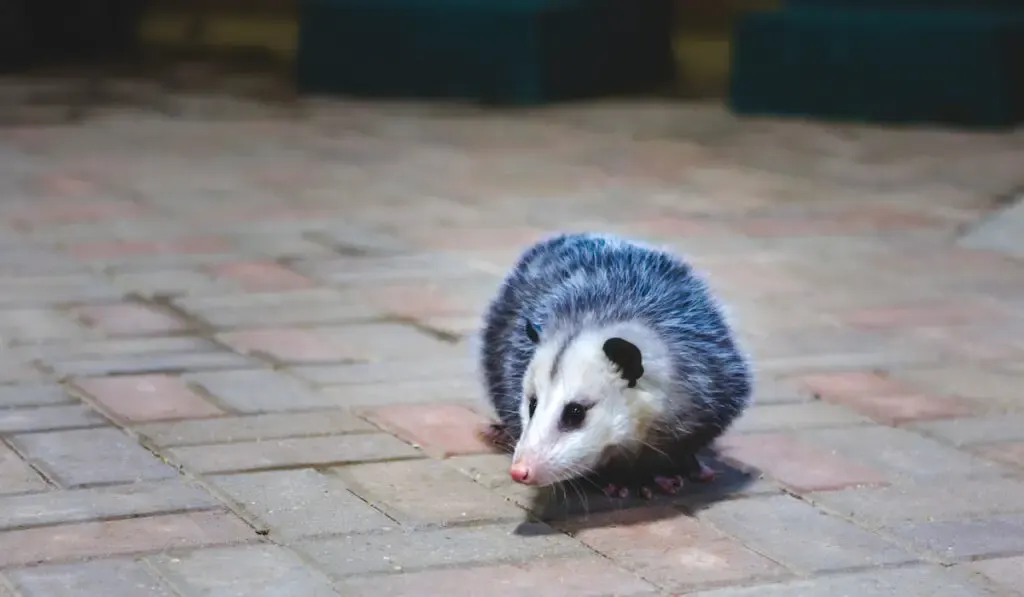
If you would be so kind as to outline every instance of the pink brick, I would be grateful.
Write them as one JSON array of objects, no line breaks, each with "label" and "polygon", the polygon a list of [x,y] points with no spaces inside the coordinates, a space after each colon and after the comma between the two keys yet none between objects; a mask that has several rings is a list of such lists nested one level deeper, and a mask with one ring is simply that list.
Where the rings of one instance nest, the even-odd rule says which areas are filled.
[{"label": "pink brick", "polygon": [[185,255],[216,254],[230,251],[231,245],[226,239],[213,236],[197,236],[178,239],[160,245],[161,253]]},{"label": "pink brick", "polygon": [[842,372],[806,376],[800,379],[802,385],[826,401],[845,406],[881,423],[889,425],[900,425],[905,423],[958,417],[972,414],[973,410],[966,401],[951,397],[935,396],[917,392],[902,383],[871,372]]},{"label": "pink brick", "polygon": [[822,397],[881,395],[898,395],[910,393],[911,389],[905,384],[876,373],[868,371],[840,371],[800,376],[792,380],[808,390]]},{"label": "pink brick", "polygon": [[943,221],[925,214],[875,207],[866,207],[847,211],[824,214],[795,214],[788,217],[784,216],[757,218],[740,222],[737,226],[738,230],[750,236],[776,237],[781,236],[798,236],[861,235],[881,231],[894,231],[930,228],[944,225]]},{"label": "pink brick", "polygon": [[66,251],[77,259],[94,259],[99,260],[149,256],[166,254],[191,255],[224,253],[230,250],[231,246],[226,240],[218,237],[198,236],[183,238],[165,242],[145,241],[107,241],[82,243],[69,246]]},{"label": "pink brick", "polygon": [[192,391],[182,379],[165,375],[148,375],[82,379],[75,382],[77,386],[120,419],[132,422],[145,422],[208,417],[223,414],[222,410],[211,404]]},{"label": "pink brick", "polygon": [[640,235],[648,235],[658,237],[664,237],[685,238],[715,236],[724,234],[725,229],[721,224],[714,221],[699,219],[691,219],[672,217],[664,217],[656,219],[629,223],[628,229]]},{"label": "pink brick", "polygon": [[75,314],[87,325],[98,329],[109,335],[125,336],[161,334],[168,334],[183,331],[187,326],[174,316],[146,305],[128,303],[117,305],[95,305],[82,307],[75,310]]},{"label": "pink brick", "polygon": [[479,437],[479,431],[487,422],[485,418],[467,408],[453,404],[429,404],[427,405],[397,405],[367,411],[362,415],[382,429],[419,448],[429,455],[436,458],[447,458],[451,456],[493,452],[494,448]]},{"label": "pink brick", "polygon": [[52,174],[44,177],[41,181],[41,185],[44,191],[51,195],[59,197],[84,197],[94,192],[96,188],[94,183],[86,178],[72,175],[62,174]]},{"label": "pink brick", "polygon": [[365,293],[365,301],[382,312],[402,317],[420,320],[438,317],[478,317],[495,291],[496,283],[489,281],[485,283],[474,282],[466,283],[459,282],[419,284],[388,284],[381,287],[368,289]]},{"label": "pink brick", "polygon": [[250,527],[229,512],[212,511],[186,514],[174,514],[149,517],[33,528],[0,533],[0,568],[90,557],[105,557],[141,553],[148,553],[206,545],[234,543],[256,538]]},{"label": "pink brick", "polygon": [[257,261],[253,262],[235,262],[216,266],[212,269],[216,275],[232,280],[248,291],[281,291],[307,289],[316,286],[312,280],[273,261]]},{"label": "pink brick", "polygon": [[352,597],[445,597],[469,594],[494,597],[605,597],[613,595],[617,597],[648,596],[654,591],[655,587],[604,559],[595,557],[538,559],[526,564],[486,566],[437,570],[354,579],[340,582],[338,586],[341,594]]},{"label": "pink brick", "polygon": [[907,394],[903,395],[824,398],[832,402],[844,405],[880,423],[896,426],[914,422],[954,418],[973,414],[972,408],[965,402],[957,399],[923,394]]},{"label": "pink brick", "polygon": [[655,509],[629,509],[591,515],[580,521],[571,521],[562,526],[590,548],[633,570],[640,576],[668,589],[683,591],[701,585],[748,582],[758,578],[769,578],[785,573],[784,569],[768,559],[744,547],[741,543],[677,510],[669,508]]},{"label": "pink brick", "polygon": [[267,328],[255,330],[248,330],[219,334],[218,339],[242,354],[265,355],[280,362],[333,362],[350,360],[359,356],[348,349],[313,331],[301,329],[283,328]]},{"label": "pink brick", "polygon": [[990,459],[1005,463],[1024,469],[1024,442],[1007,442],[987,445],[980,449],[980,453]]},{"label": "pink brick", "polygon": [[802,443],[785,434],[760,434],[742,435],[728,434],[717,443],[722,456],[759,470],[783,484],[799,492],[828,491],[863,485],[885,485],[888,481],[881,473],[859,464],[837,456],[818,446]]},{"label": "pink brick", "polygon": [[858,310],[846,315],[843,319],[852,327],[864,329],[879,329],[957,325],[991,320],[996,314],[980,305],[960,302],[946,304],[931,304],[874,308]]}]

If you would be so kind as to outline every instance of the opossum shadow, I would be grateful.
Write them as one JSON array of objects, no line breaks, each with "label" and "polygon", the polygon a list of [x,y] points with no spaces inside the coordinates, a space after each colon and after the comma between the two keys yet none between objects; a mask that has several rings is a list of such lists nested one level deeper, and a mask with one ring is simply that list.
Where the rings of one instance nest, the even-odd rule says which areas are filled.
[{"label": "opossum shadow", "polygon": [[523,523],[514,533],[525,536],[559,533],[568,528],[575,531],[591,528],[640,524],[683,516],[691,516],[717,502],[734,497],[747,491],[761,478],[758,471],[737,467],[723,459],[713,449],[701,453],[701,460],[717,472],[716,480],[708,483],[689,482],[675,494],[654,493],[651,499],[632,495],[628,498],[608,497],[598,487],[585,487],[578,483],[573,486],[559,486],[538,492],[534,497],[529,509],[541,521],[548,524]]}]

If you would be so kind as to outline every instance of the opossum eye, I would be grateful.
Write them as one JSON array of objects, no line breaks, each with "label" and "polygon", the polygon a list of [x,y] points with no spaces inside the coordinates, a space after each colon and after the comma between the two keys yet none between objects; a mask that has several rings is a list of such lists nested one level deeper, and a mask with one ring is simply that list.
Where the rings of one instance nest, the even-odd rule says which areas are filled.
[{"label": "opossum eye", "polygon": [[577,429],[583,424],[588,409],[582,404],[575,402],[570,402],[564,408],[559,423],[559,427],[563,430],[572,430]]},{"label": "opossum eye", "polygon": [[525,327],[527,336],[530,341],[535,344],[539,343],[539,329],[536,325],[529,321],[527,321]]},{"label": "opossum eye", "polygon": [[534,414],[537,407],[537,397],[530,397],[528,405],[528,413],[530,418],[532,418]]}]

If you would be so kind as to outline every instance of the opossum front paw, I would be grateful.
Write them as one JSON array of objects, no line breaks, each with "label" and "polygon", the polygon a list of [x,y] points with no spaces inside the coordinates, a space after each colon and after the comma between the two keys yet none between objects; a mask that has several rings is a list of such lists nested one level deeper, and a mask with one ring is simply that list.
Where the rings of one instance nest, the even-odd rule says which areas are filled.
[{"label": "opossum front paw", "polygon": [[678,474],[654,474],[649,477],[640,473],[643,476],[625,475],[616,478],[604,486],[604,494],[611,497],[627,498],[631,495],[636,495],[650,500],[656,492],[672,495],[678,492],[688,482],[708,483],[714,481],[716,474],[714,470],[702,462],[695,455],[685,459]]},{"label": "opossum front paw", "polygon": [[707,483],[715,480],[717,473],[711,468],[699,460],[698,458],[694,457],[692,465],[686,470],[686,475],[690,480]]},{"label": "opossum front paw", "polygon": [[652,499],[656,488],[662,493],[670,495],[675,494],[685,483],[684,479],[680,476],[669,477],[667,476],[655,476],[652,480],[652,484],[629,485],[619,485],[612,483],[608,484],[604,489],[605,495],[625,499],[634,494],[646,499]]},{"label": "opossum front paw", "polygon": [[511,452],[515,446],[515,440],[509,431],[507,426],[501,423],[491,423],[482,427],[478,432],[479,437],[484,441],[502,451]]}]

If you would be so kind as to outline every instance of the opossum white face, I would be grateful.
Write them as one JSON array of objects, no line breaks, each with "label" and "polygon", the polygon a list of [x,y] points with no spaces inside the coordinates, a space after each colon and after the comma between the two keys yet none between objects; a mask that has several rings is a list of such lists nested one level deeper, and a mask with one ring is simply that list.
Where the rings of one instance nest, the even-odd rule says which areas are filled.
[{"label": "opossum white face", "polygon": [[538,347],[524,377],[522,402],[520,408],[523,430],[514,454],[510,474],[515,481],[530,485],[544,486],[578,477],[594,469],[616,448],[631,449],[644,438],[648,427],[664,408],[659,372],[664,370],[664,357],[658,349],[645,356],[644,350],[656,348],[657,341],[641,327],[623,325],[602,329],[587,330],[575,336],[544,338],[534,326],[528,323],[526,333]]}]

